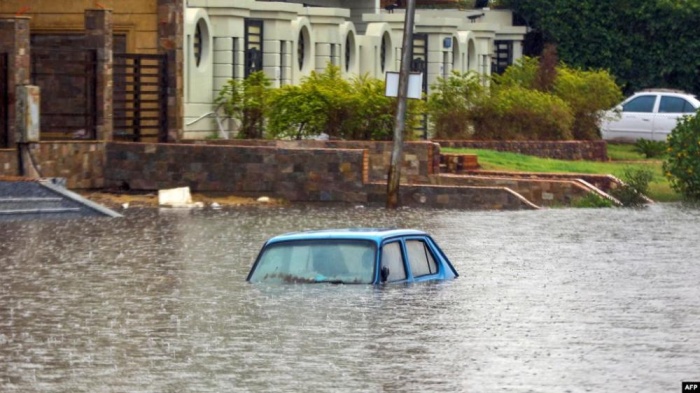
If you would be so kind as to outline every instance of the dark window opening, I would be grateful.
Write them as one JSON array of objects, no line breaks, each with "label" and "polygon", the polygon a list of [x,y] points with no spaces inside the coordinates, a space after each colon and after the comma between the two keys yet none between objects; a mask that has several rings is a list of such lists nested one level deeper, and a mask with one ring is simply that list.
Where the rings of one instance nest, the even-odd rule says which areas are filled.
[{"label": "dark window opening", "polygon": [[263,21],[259,20],[247,19],[245,22],[245,54],[244,52],[245,62],[244,73],[246,78],[252,73],[263,70]]},{"label": "dark window opening", "polygon": [[305,61],[305,45],[306,47],[305,38],[303,32],[304,31],[300,31],[298,39],[297,52],[299,70],[303,70],[303,68]]},{"label": "dark window opening", "polygon": [[513,62],[513,41],[494,41],[494,55],[492,63],[492,72],[496,74],[502,74]]},{"label": "dark window opening", "polygon": [[194,38],[193,49],[196,67],[200,65],[202,54],[202,34],[201,27],[200,23],[197,23]]}]

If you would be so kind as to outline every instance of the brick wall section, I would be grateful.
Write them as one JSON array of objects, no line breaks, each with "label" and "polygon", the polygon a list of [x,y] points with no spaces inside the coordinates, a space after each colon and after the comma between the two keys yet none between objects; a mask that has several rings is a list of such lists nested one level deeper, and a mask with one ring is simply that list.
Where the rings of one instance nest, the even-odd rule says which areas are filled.
[{"label": "brick wall section", "polygon": [[[382,204],[386,203],[386,182],[369,182],[370,154],[367,149],[319,149],[283,148],[267,146],[226,146],[130,143],[89,141],[67,141],[63,142],[43,142],[30,145],[31,154],[42,177],[66,177],[68,187],[75,189],[92,189],[120,187],[126,182],[133,190],[155,190],[175,187],[188,186],[194,191],[216,191],[243,194],[277,196],[291,201],[314,202],[334,202]],[[422,184],[402,184],[400,198],[403,206],[462,209],[529,209],[535,207],[516,194],[502,187],[471,187]],[[18,176],[16,149],[0,149],[0,176]]]},{"label": "brick wall section", "polygon": [[465,140],[432,140],[442,147],[484,149],[506,152],[510,152],[549,158],[568,160],[608,161],[607,152],[607,143],[601,140],[597,141],[487,141]]},{"label": "brick wall section", "polygon": [[16,101],[16,90],[17,86],[29,85],[30,79],[30,73],[31,69],[30,60],[30,38],[29,23],[30,19],[26,17],[18,17],[9,19],[0,19],[0,51],[8,53],[8,68],[7,93],[8,105],[7,109],[8,117],[7,146],[12,147],[18,142],[19,138],[17,134]]},{"label": "brick wall section", "polygon": [[[293,141],[271,140],[214,140],[212,141],[189,141],[192,143],[201,144],[235,146],[266,146],[291,149],[305,149],[309,148],[316,149],[360,149],[367,150],[368,156],[368,181],[387,181],[393,142],[369,141],[321,141],[311,140]],[[440,172],[440,155],[439,146],[433,142],[405,142],[404,147],[404,159],[401,171],[401,182],[419,184],[430,183],[430,177]]]},{"label": "brick wall section", "polygon": [[441,185],[463,186],[480,187],[484,186],[495,187],[506,187],[518,193],[531,202],[539,206],[568,206],[573,201],[584,196],[590,191],[578,183],[573,179],[564,180],[552,179],[534,179],[509,177],[479,176],[464,176],[442,175],[435,178],[437,183]]},{"label": "brick wall section", "polygon": [[484,171],[472,171],[465,173],[469,175],[495,177],[503,177],[529,179],[550,180],[567,180],[572,181],[580,179],[592,185],[601,190],[606,192],[616,187],[620,184],[620,180],[612,175],[585,174],[573,173],[549,173],[527,172]]},{"label": "brick wall section", "polygon": [[18,176],[19,172],[18,161],[18,153],[16,149],[0,149],[0,176]]},{"label": "brick wall section", "polygon": [[[537,207],[510,190],[502,187],[476,187],[425,185],[401,185],[399,190],[400,206],[445,209],[478,210],[523,210],[536,209]],[[382,204],[386,202],[386,184],[373,183],[367,186],[368,202]]]},{"label": "brick wall section", "polygon": [[126,181],[131,189],[150,190],[188,186],[194,191],[214,191],[240,193],[266,194],[294,201],[329,201],[362,202],[367,198],[363,190],[363,168],[366,164],[366,156],[362,150],[334,149],[323,149],[307,150],[266,147],[224,146],[169,144],[112,143],[107,146],[107,160],[106,187],[119,187]]},{"label": "brick wall section", "polygon": [[184,99],[184,52],[183,48],[184,32],[184,0],[157,0],[157,9],[158,25],[157,29],[158,43],[158,52],[167,56],[168,99],[168,141],[173,142],[181,139],[183,131]]},{"label": "brick wall section", "polygon": [[[49,142],[35,143],[27,145],[31,153],[31,157],[40,177],[60,177],[65,178],[67,187],[74,189],[98,189],[103,187],[105,163],[104,157],[105,153],[105,144],[101,142],[83,141],[67,141],[65,142]],[[19,176],[18,157],[17,149],[1,149],[0,154],[0,176]]]},{"label": "brick wall section", "polygon": [[111,10],[97,9],[85,10],[85,47],[96,51],[97,70],[96,79],[96,140],[112,140],[113,126],[113,15]]}]

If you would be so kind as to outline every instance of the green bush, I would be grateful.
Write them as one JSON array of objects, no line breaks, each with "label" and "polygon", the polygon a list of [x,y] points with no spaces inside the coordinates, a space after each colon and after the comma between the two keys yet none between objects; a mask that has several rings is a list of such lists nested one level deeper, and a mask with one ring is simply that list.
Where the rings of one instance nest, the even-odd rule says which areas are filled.
[{"label": "green bush", "polygon": [[635,142],[634,149],[637,152],[645,156],[645,158],[652,158],[659,157],[666,153],[668,146],[664,141],[659,141],[643,139],[640,139]]},{"label": "green bush", "polygon": [[[552,93],[563,100],[569,107],[574,119],[571,128],[573,138],[577,140],[589,140],[600,139],[598,125],[604,110],[611,108],[622,99],[622,94],[614,79],[606,70],[594,70],[586,71],[569,67],[560,62],[551,74],[555,74],[554,85]],[[517,86],[528,89],[541,89],[539,80],[542,73],[541,67],[551,67],[551,58],[539,58],[523,57],[514,64],[507,68],[503,74],[494,76],[494,87],[508,87]],[[543,64],[539,65],[542,59]]]},{"label": "green bush", "polygon": [[609,199],[602,196],[596,193],[590,192],[583,197],[576,199],[572,202],[572,207],[581,208],[606,208],[613,207],[613,202]]},{"label": "green bush", "polygon": [[673,189],[681,194],[688,200],[700,201],[700,116],[696,113],[695,115],[682,117],[667,139],[668,147],[668,156],[663,165],[664,171]]},{"label": "green bush", "polygon": [[611,108],[622,100],[622,95],[612,76],[606,71],[602,70],[585,71],[568,67],[564,65],[559,66],[554,88],[554,93],[568,104],[574,114],[574,122],[572,128],[574,140],[593,140],[600,139],[599,129],[598,125],[605,110]]},{"label": "green bush", "polygon": [[518,86],[529,89],[533,89],[534,88],[539,66],[539,59],[535,57],[530,57],[524,56],[508,67],[503,74],[497,74],[492,77],[496,86]]},{"label": "green bush", "polygon": [[222,88],[214,101],[218,108],[222,108],[225,114],[229,117],[238,121],[240,125],[238,135],[241,138],[263,138],[264,130],[265,115],[269,104],[271,82],[261,70],[250,75],[242,81],[234,79],[230,79]]},{"label": "green bush", "polygon": [[517,86],[505,86],[493,89],[490,96],[484,98],[473,108],[474,127],[474,139],[511,140],[568,140],[572,138],[571,129],[573,117],[569,108],[563,100],[550,94]]},{"label": "green bush", "polygon": [[645,205],[647,202],[645,195],[648,191],[650,183],[653,177],[653,173],[649,168],[631,167],[626,167],[623,172],[622,180],[624,184],[617,188],[610,191],[610,194],[621,202],[626,207],[639,207]]},{"label": "green bush", "polygon": [[[339,67],[330,65],[322,72],[312,72],[310,76],[303,79],[300,85],[288,85],[278,89],[273,93],[268,114],[269,137],[300,139],[326,133],[333,139],[378,140],[390,140],[393,136],[394,117],[396,108],[396,99],[385,96],[385,88],[384,81],[366,76],[357,77],[350,81],[343,78]],[[406,139],[411,139],[413,127],[417,124],[417,115],[422,110],[420,100],[410,100],[406,120]]]},{"label": "green bush", "polygon": [[275,91],[271,100],[271,109],[268,116],[270,136],[274,138],[284,138],[289,137],[297,139],[325,133],[334,138],[340,138],[347,127],[352,115],[351,85],[348,81],[342,78],[339,67],[330,65],[321,73],[312,70],[311,75],[303,79],[299,85],[287,85]]},{"label": "green bush", "polygon": [[436,84],[431,86],[432,92],[428,98],[427,105],[427,113],[432,124],[434,137],[438,139],[471,139],[471,132],[473,116],[473,107],[476,101],[484,95],[484,89],[481,84],[479,75],[472,71],[465,73],[453,72],[451,76],[447,78],[438,77]]}]

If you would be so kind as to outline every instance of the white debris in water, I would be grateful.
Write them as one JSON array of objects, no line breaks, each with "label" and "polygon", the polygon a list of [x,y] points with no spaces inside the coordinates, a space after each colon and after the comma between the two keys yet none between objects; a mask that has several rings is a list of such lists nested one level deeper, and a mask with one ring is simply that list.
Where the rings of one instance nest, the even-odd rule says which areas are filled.
[{"label": "white debris in water", "polygon": [[195,202],[193,203],[189,187],[181,187],[178,188],[159,190],[158,195],[159,206],[177,208],[204,208],[204,202]]},{"label": "white debris in water", "polygon": [[270,202],[270,198],[266,196],[262,196],[257,199],[257,202],[264,203],[268,203]]}]

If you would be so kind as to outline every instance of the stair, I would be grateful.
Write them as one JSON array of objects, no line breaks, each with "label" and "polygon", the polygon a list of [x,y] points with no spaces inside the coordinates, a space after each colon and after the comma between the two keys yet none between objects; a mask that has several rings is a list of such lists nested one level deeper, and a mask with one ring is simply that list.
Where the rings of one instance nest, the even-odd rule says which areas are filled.
[{"label": "stair", "polygon": [[61,179],[31,179],[2,177],[0,181],[0,221],[8,221],[42,219],[96,217],[121,217],[118,213],[104,207],[86,199],[79,195],[68,190],[61,185]]}]

